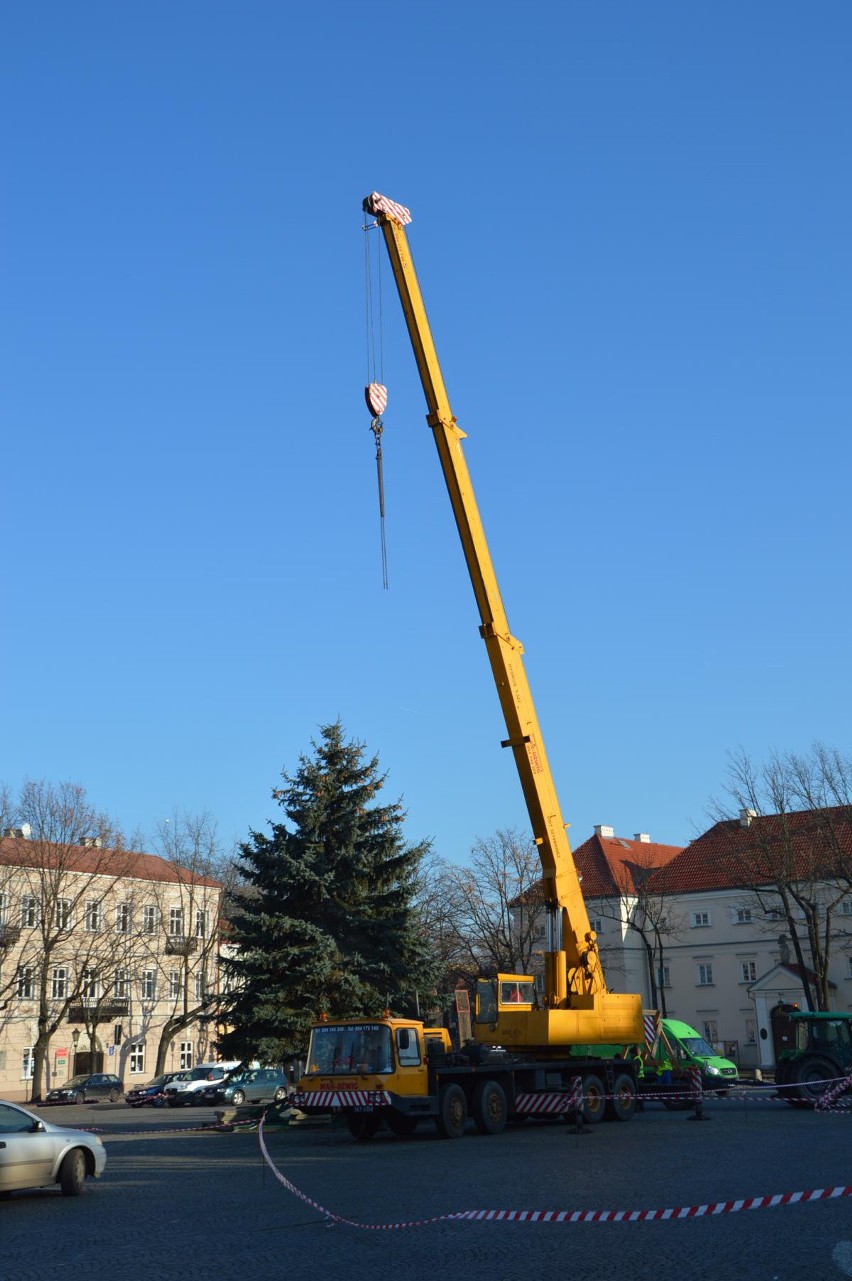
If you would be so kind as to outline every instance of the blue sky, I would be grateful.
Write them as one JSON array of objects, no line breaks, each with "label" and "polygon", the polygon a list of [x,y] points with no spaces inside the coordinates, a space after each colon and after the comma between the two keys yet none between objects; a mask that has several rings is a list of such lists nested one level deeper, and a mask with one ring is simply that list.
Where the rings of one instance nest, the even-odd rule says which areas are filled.
[{"label": "blue sky", "polygon": [[599,822],[680,844],[705,826],[709,799],[723,790],[728,751],[806,750],[815,738],[849,751],[850,343],[852,339],[852,9],[845,3],[479,3],[396,6],[176,3],[46,3],[5,7],[1,28],[4,146],[2,351],[4,444],[0,779],[74,780],[127,828],[149,832],[176,809],[214,814],[225,844],[279,815],[270,793],[324,723],[336,719],[380,756],[391,795],[405,799],[410,840],[432,837],[440,855],[462,862],[477,837],[526,822],[467,578],[398,305],[385,272],[384,378],[390,390],[384,445],[390,591],[382,589],[373,445],[362,397],[365,363],[362,197],[375,188],[412,208],[411,245],[513,631],[523,642],[539,717],[574,845]]}]

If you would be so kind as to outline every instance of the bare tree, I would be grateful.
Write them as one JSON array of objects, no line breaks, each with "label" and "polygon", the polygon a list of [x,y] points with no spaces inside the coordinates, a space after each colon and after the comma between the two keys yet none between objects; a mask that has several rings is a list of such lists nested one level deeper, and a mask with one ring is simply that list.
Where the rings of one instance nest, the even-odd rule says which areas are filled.
[{"label": "bare tree", "polygon": [[[638,937],[645,955],[651,1006],[666,1017],[665,950],[669,941],[680,937],[685,924],[683,915],[674,909],[674,900],[667,890],[664,868],[651,852],[634,848],[633,854],[622,861],[620,870],[613,869],[613,890],[611,894],[595,899],[595,906],[601,917],[616,922],[620,927],[625,926]],[[607,968],[612,970],[612,963],[608,961]]]},{"label": "bare tree", "polygon": [[479,973],[498,971],[530,973],[537,944],[541,942],[543,899],[540,861],[533,840],[511,829],[502,829],[489,838],[479,838],[472,849],[470,863],[463,867],[436,858],[428,871],[428,888],[420,895],[447,977],[469,981]]},{"label": "bare tree", "polygon": [[233,865],[221,851],[214,819],[208,814],[177,813],[159,825],[154,841],[158,854],[168,863],[171,879],[159,884],[156,929],[148,935],[148,954],[142,965],[157,967],[157,987],[168,994],[169,1010],[160,1032],[155,1074],[163,1072],[171,1040],[192,1025],[199,1025],[201,1057],[217,1007],[218,963],[223,896],[234,875]]},{"label": "bare tree", "polygon": [[[6,790],[7,821],[2,853],[6,922],[2,937],[7,955],[14,949],[15,967],[5,978],[0,995],[34,1003],[37,1033],[33,1047],[32,1099],[41,1097],[50,1042],[74,1004],[83,1006],[98,977],[115,965],[115,934],[104,925],[116,877],[131,876],[137,855],[126,849],[121,833],[106,814],[96,810],[79,784],[27,781],[13,800]],[[10,889],[14,888],[16,913],[14,917]]]},{"label": "bare tree", "polygon": [[[772,931],[783,921],[798,966],[808,1009],[829,1009],[829,967],[835,932],[833,918],[840,904],[849,897],[852,876],[852,763],[836,751],[816,742],[806,755],[773,753],[766,764],[758,766],[742,751],[730,757],[727,789],[739,812],[732,817],[730,808],[714,801],[713,816],[724,819],[737,817],[741,829],[734,854],[741,885]],[[779,946],[787,945],[782,934]]]}]

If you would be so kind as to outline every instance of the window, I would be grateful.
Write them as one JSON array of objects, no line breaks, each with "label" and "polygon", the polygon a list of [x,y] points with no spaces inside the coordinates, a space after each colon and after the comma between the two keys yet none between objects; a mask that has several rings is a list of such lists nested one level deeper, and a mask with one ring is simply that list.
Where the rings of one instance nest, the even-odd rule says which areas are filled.
[{"label": "window", "polygon": [[783,911],[779,909],[768,909],[766,912],[766,919],[770,921],[781,921],[785,919],[785,915]]},{"label": "window", "polygon": [[[845,916],[852,916],[852,898],[844,898],[840,905],[840,913]],[[0,915],[0,923],[2,923],[2,915]],[[0,913],[2,913],[2,906],[0,906]],[[2,899],[2,895],[0,895],[0,899]]]},{"label": "window", "polygon": [[101,930],[103,917],[102,906],[99,901],[89,900],[85,906],[84,927],[87,932],[97,932]]},{"label": "window", "polygon": [[206,976],[203,969],[199,969],[194,976],[194,982],[195,998],[197,1002],[201,1002],[205,999],[206,985]]},{"label": "window", "polygon": [[182,937],[184,932],[183,921],[183,909],[180,907],[171,907],[169,914],[169,935],[172,937]]},{"label": "window", "polygon": [[740,908],[735,910],[733,918],[733,924],[750,924],[752,921],[752,911],[748,908]]},{"label": "window", "polygon": [[603,932],[603,922],[601,918],[590,919],[590,928],[599,934]]},{"label": "window", "polygon": [[699,963],[697,966],[697,982],[699,986],[706,986],[713,985],[713,977],[712,964],[708,963]]},{"label": "window", "polygon": [[756,981],[756,965],[755,961],[745,961],[741,963],[741,982],[749,983]]},{"label": "window", "polygon": [[158,910],[156,905],[147,905],[143,907],[142,932],[146,934],[151,934],[156,931],[158,922]]},{"label": "window", "polygon": [[7,924],[7,916],[9,899],[7,893],[4,891],[0,891],[0,926]]},{"label": "window", "polygon": [[416,1030],[412,1028],[398,1028],[396,1033],[397,1053],[400,1066],[416,1066],[420,1064],[421,1060],[420,1052]]},{"label": "window", "polygon": [[22,1000],[33,1000],[33,968],[30,966],[19,966],[17,969],[16,981],[18,998]]},{"label": "window", "polygon": [[708,927],[711,923],[710,914],[706,911],[696,911],[691,914],[691,921],[690,923],[692,928]]},{"label": "window", "polygon": [[532,933],[532,938],[534,942],[542,942],[545,940],[546,928],[544,924],[539,923],[539,924],[534,925]]},{"label": "window", "polygon": [[99,978],[96,971],[87,968],[83,970],[81,977],[81,994],[84,1004],[91,1004],[97,1001],[101,993],[101,986]]},{"label": "window", "polygon": [[208,929],[208,921],[209,915],[207,911],[203,909],[197,909],[195,916],[196,921],[195,926],[195,932],[197,937],[202,939],[207,937]]},{"label": "window", "polygon": [[168,974],[168,984],[169,1000],[175,1000],[180,996],[181,990],[180,972],[177,970],[170,970]]},{"label": "window", "polygon": [[116,933],[126,934],[130,932],[131,926],[131,912],[129,903],[125,902],[117,905],[115,911],[115,929]]},{"label": "window", "polygon": [[21,901],[21,926],[24,928],[30,928],[36,926],[38,922],[38,899],[32,895],[23,895]]},{"label": "window", "polygon": [[657,985],[661,988],[671,988],[670,969],[669,965],[664,965],[657,968]]},{"label": "window", "polygon": [[852,955],[848,955],[846,959],[846,971],[847,977],[852,977]]},{"label": "window", "polygon": [[56,929],[61,930],[68,930],[71,926],[72,921],[71,914],[71,900],[65,898],[61,898],[56,901],[55,921]]},{"label": "window", "polygon": [[181,1070],[187,1070],[192,1068],[193,1064],[193,1047],[192,1042],[185,1041],[180,1043],[179,1050],[179,1065]]},{"label": "window", "polygon": [[68,969],[64,966],[53,966],[51,973],[51,998],[55,1001],[63,1000],[67,997],[68,977]]},{"label": "window", "polygon": [[145,1047],[144,1042],[134,1044],[131,1048],[129,1058],[129,1069],[131,1074],[139,1074],[144,1073],[145,1067]]},{"label": "window", "polygon": [[745,1019],[746,1036],[745,1039],[747,1044],[755,1044],[756,1040],[756,1024],[754,1019]]},{"label": "window", "polygon": [[141,1000],[153,1001],[156,997],[156,972],[152,969],[147,969],[142,972],[141,991]]},{"label": "window", "polygon": [[718,1025],[716,1020],[704,1020],[702,1026],[703,1035],[705,1040],[709,1042],[711,1046],[715,1046],[718,1042]]},{"label": "window", "polygon": [[34,1047],[25,1047],[22,1051],[22,1063],[21,1080],[32,1080],[34,1075]]}]

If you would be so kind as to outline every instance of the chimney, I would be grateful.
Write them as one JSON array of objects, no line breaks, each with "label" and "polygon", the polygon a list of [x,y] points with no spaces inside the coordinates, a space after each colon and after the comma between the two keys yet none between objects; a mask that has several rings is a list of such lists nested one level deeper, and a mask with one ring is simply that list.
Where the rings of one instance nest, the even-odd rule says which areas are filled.
[{"label": "chimney", "polygon": [[32,829],[30,823],[25,823],[20,827],[15,828],[11,827],[4,830],[3,835],[5,837],[23,839],[30,839],[32,833]]},{"label": "chimney", "polygon": [[612,839],[615,835],[614,828],[607,825],[599,824],[601,825],[595,825],[594,830],[595,833],[598,837],[606,839]]},{"label": "chimney", "polygon": [[83,848],[102,848],[103,843],[101,837],[84,837],[81,843]]},{"label": "chimney", "polygon": [[741,808],[739,815],[739,825],[743,828],[749,828],[753,820],[758,817],[756,810],[747,808]]},{"label": "chimney", "polygon": [[643,843],[651,843],[650,834],[646,833],[638,832],[640,833],[634,833],[633,839],[638,842]]}]

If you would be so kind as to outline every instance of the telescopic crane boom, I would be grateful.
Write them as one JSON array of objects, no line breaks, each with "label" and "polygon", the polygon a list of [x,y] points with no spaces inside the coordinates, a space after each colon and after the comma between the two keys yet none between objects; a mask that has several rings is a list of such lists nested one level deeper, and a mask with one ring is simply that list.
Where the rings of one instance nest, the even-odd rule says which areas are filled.
[{"label": "telescopic crane boom", "polygon": [[553,918],[552,944],[545,956],[545,1002],[543,1008],[498,1009],[492,1024],[476,1021],[476,1039],[520,1046],[551,1046],[642,1040],[641,997],[608,992],[594,932],[590,924],[523,662],[523,645],[511,634],[461,445],[465,437],[451,409],[405,231],[411,220],[409,210],[374,192],[363,201],[363,210],[374,216],[384,238],[428,408],[427,422],[432,429],[480,615],[480,634],[484,640],[508,732],[502,746],[512,749],[541,863],[546,901]]}]

